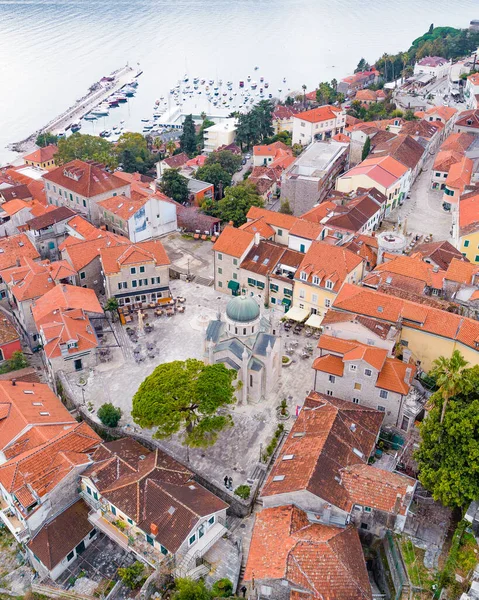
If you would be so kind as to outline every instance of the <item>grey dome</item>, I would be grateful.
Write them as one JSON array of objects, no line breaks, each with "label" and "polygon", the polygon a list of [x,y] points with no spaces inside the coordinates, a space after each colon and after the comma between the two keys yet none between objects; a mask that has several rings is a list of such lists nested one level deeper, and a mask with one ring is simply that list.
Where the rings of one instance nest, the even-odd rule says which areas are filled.
[{"label": "grey dome", "polygon": [[229,301],[226,310],[226,316],[233,321],[245,323],[253,321],[259,317],[260,313],[260,308],[257,302],[250,296],[241,295],[233,298]]}]

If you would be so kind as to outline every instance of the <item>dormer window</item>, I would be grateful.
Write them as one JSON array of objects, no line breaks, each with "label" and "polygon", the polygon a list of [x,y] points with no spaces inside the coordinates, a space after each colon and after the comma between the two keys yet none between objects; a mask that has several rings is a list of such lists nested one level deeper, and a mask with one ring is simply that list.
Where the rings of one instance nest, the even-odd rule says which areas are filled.
[{"label": "dormer window", "polygon": [[73,340],[70,340],[67,345],[68,349],[77,348],[78,346],[78,345],[77,341]]},{"label": "dormer window", "polygon": [[333,282],[329,280],[327,280],[326,283],[326,288],[328,289],[332,289],[333,287]]},{"label": "dormer window", "polygon": [[313,276],[312,283],[315,285],[319,285],[320,280],[318,276]]},{"label": "dormer window", "polygon": [[300,274],[300,278],[302,281],[306,281],[307,280],[307,276],[306,272],[302,271]]}]

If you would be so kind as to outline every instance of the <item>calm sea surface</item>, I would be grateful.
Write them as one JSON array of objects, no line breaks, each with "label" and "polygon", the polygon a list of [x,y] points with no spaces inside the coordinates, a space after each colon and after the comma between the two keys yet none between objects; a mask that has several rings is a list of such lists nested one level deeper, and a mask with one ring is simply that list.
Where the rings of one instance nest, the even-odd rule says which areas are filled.
[{"label": "calm sea surface", "polygon": [[128,129],[141,129],[141,117],[151,117],[154,100],[167,93],[185,73],[207,79],[245,80],[249,73],[256,79],[264,75],[274,93],[278,88],[297,90],[305,83],[310,91],[321,80],[343,77],[352,71],[362,55],[371,62],[385,52],[392,53],[408,48],[412,40],[426,31],[430,24],[467,27],[471,19],[479,17],[479,0],[292,0],[103,0],[0,0],[0,165],[15,156],[5,149],[6,144],[23,138],[64,110],[85,93],[93,82],[128,62],[133,65],[139,62],[143,70],[137,95],[122,112]]}]

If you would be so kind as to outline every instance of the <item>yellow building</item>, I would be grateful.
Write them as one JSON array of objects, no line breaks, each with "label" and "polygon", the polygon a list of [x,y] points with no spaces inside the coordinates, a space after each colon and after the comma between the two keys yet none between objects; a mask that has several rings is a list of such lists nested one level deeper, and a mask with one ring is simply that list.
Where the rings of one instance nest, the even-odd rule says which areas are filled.
[{"label": "yellow building", "polygon": [[459,204],[459,210],[458,221],[455,233],[456,247],[470,262],[479,263],[479,191],[475,191],[466,194],[461,197]]},{"label": "yellow building", "polygon": [[25,166],[26,165],[37,167],[43,169],[50,170],[56,167],[54,157],[58,151],[58,147],[55,145],[49,145],[43,148],[39,148],[33,152],[25,156],[24,157]]},{"label": "yellow building", "polygon": [[434,360],[441,356],[448,357],[457,349],[472,366],[479,364],[479,321],[458,315],[422,304],[398,298],[362,287],[346,284],[341,289],[334,303],[334,309],[394,324],[400,323],[400,342],[403,348],[409,350],[413,359],[420,362],[421,368],[427,371],[432,368]]},{"label": "yellow building", "polygon": [[313,319],[310,324],[317,327],[328,309],[333,303],[343,283],[357,283],[362,279],[364,266],[363,259],[351,251],[337,246],[332,246],[323,242],[313,241],[305,255],[295,275],[294,281],[292,318],[303,320],[310,315],[317,315],[318,319]]}]

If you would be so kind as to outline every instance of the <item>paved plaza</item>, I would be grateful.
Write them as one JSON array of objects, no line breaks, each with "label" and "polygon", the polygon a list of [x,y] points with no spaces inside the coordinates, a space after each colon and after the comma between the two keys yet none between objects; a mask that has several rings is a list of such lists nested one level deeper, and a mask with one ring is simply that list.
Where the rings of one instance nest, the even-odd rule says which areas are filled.
[{"label": "paved plaza", "polygon": [[[124,327],[119,324],[114,325],[121,347],[111,349],[112,361],[99,364],[88,373],[83,372],[69,376],[71,389],[79,404],[83,401],[94,408],[92,414],[105,402],[110,402],[122,409],[123,415],[121,423],[125,431],[141,431],[132,421],[130,414],[133,396],[141,383],[154,369],[158,364],[190,358],[203,359],[204,336],[208,321],[214,318],[218,311],[223,313],[230,297],[219,293],[212,288],[179,280],[170,282],[173,297],[182,296],[186,297],[186,312],[169,317],[154,317],[151,310],[145,322],[150,321],[154,328],[152,332],[141,337],[136,345],[131,342]],[[284,422],[286,429],[290,428],[296,413],[296,407],[301,405],[313,385],[312,357],[300,359],[301,351],[307,344],[316,343],[315,339],[282,331],[283,347],[293,339],[299,343],[292,357],[295,362],[282,369],[282,377],[277,383],[271,396],[255,404],[237,405],[230,409],[233,417],[234,427],[223,432],[214,447],[203,450],[190,450],[189,458],[192,468],[221,487],[225,475],[232,476],[234,487],[244,482],[253,474],[263,448],[268,445],[278,424],[276,409],[283,398],[287,399],[291,418]],[[158,441],[158,445],[186,463],[188,453],[175,436],[172,440]],[[137,363],[134,348],[140,346],[143,360]],[[147,344],[154,345],[153,358],[148,357]],[[113,342],[113,337],[110,333],[105,339],[104,346]],[[271,315],[271,309],[262,309],[265,316]],[[143,431],[150,438],[153,431]]]}]

